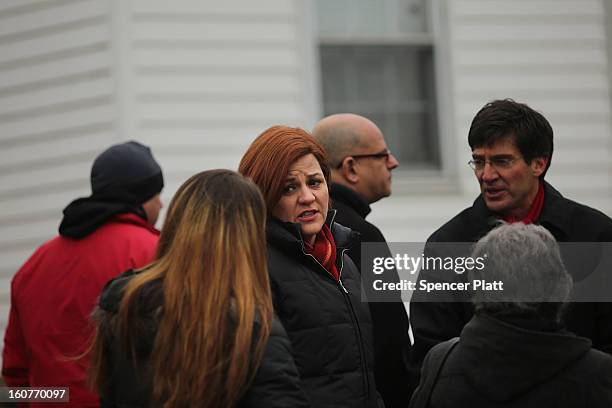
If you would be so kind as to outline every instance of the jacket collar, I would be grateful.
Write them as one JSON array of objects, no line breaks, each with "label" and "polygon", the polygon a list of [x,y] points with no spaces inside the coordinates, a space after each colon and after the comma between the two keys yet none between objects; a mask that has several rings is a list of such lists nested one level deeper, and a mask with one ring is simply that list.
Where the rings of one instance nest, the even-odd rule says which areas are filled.
[{"label": "jacket collar", "polygon": [[[567,205],[568,201],[553,187],[544,180],[544,203],[542,211],[537,223],[545,227],[551,231],[557,240],[564,240],[569,236],[571,223],[571,208]],[[498,215],[492,212],[487,208],[481,193],[476,199],[473,204],[473,217],[474,225],[480,225],[486,228],[482,231],[478,231],[477,236],[480,236],[501,222]]]},{"label": "jacket collar", "polygon": [[148,230],[154,234],[160,236],[160,231],[140,216],[133,213],[121,213],[123,214],[118,214],[112,217],[109,221],[127,224],[132,224],[137,225],[144,228]]},{"label": "jacket collar", "polygon": [[330,195],[332,200],[340,202],[351,208],[359,214],[364,219],[371,211],[371,207],[364,197],[355,191],[339,183],[331,183],[330,188]]},{"label": "jacket collar", "polygon": [[[268,216],[266,231],[268,242],[277,246],[288,249],[297,249],[304,250],[304,244],[301,232],[301,228],[299,223],[283,222],[274,217]],[[348,248],[358,239],[358,234],[350,229],[334,222],[337,211],[334,209],[330,209],[325,222],[331,231],[338,251]]]}]

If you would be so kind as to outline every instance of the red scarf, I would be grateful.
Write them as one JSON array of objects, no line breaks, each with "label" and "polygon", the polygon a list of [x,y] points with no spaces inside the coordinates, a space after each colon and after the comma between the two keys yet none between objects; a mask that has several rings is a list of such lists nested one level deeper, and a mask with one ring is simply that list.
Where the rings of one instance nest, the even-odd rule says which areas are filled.
[{"label": "red scarf", "polygon": [[507,216],[503,217],[503,220],[509,223],[521,222],[525,224],[530,224],[534,222],[538,219],[541,214],[543,206],[544,200],[544,191],[543,184],[540,181],[538,191],[531,206],[529,213],[523,219],[519,219],[513,216]]},{"label": "red scarf", "polygon": [[334,239],[328,226],[324,224],[320,232],[316,236],[314,244],[313,246],[306,242],[306,249],[327,271],[331,273],[335,280],[339,281],[339,273],[335,265],[336,257],[336,247]]}]

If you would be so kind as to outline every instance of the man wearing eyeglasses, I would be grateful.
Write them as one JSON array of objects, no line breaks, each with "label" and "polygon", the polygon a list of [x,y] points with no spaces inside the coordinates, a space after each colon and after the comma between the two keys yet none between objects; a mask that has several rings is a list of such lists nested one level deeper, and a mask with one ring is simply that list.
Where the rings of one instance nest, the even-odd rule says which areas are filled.
[{"label": "man wearing eyeglasses", "polygon": [[[612,242],[612,220],[601,212],[565,198],[552,186],[544,180],[552,159],[553,149],[553,130],[544,116],[525,105],[508,99],[490,102],[479,111],[473,120],[469,131],[468,142],[472,150],[472,159],[469,163],[479,184],[481,193],[470,207],[464,210],[432,234],[428,240],[431,248],[438,242],[475,242],[496,226],[503,220],[508,223],[518,222],[539,224],[549,230],[559,242]],[[410,305],[410,314],[415,342],[412,353],[412,365],[419,366],[430,348],[436,344],[459,335],[465,324],[472,316],[471,303],[451,303],[435,302],[426,295],[415,292]],[[566,317],[567,329],[590,339],[594,348],[612,353],[612,316],[609,303],[574,303],[569,308]],[[433,275],[423,272],[419,278],[436,279]]]},{"label": "man wearing eyeglasses", "polygon": [[[336,221],[360,233],[362,242],[379,242],[386,243],[384,236],[376,226],[364,220],[371,210],[370,204],[391,195],[391,171],[400,165],[386,145],[382,132],[373,122],[366,118],[355,114],[335,114],[322,119],[314,128],[313,135],[319,141],[326,151],[332,168],[330,192],[333,207],[337,210]],[[409,326],[407,314],[399,295],[395,302],[377,303],[369,302],[373,323],[375,358],[375,373],[377,386],[387,408],[406,407],[412,394],[409,384],[411,377],[407,370],[407,362],[410,353]],[[349,250],[348,254],[361,271],[361,246],[357,243]],[[385,279],[398,281],[397,271],[386,271]],[[383,257],[391,256],[385,244]]]}]

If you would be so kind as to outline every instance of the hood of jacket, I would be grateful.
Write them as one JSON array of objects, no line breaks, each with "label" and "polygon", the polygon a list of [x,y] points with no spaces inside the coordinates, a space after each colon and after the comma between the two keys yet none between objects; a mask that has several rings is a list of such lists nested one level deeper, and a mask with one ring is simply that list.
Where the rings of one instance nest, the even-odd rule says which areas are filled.
[{"label": "hood of jacket", "polygon": [[475,390],[492,401],[501,402],[509,401],[550,379],[578,360],[591,349],[591,341],[567,332],[559,331],[550,332],[526,329],[483,314],[475,316],[464,328],[456,352],[458,365],[465,370],[467,380]]},{"label": "hood of jacket", "polygon": [[148,220],[145,212],[141,205],[135,205],[123,202],[104,199],[99,199],[92,196],[78,199],[70,203],[63,211],[63,218],[59,227],[59,232],[61,236],[76,239],[80,239],[85,237],[92,233],[116,215],[127,213],[135,214],[145,222]]}]

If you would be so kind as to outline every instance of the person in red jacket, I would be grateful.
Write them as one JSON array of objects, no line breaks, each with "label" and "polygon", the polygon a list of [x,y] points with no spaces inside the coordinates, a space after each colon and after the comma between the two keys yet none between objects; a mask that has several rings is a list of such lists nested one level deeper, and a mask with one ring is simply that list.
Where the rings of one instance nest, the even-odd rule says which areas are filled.
[{"label": "person in red jacket", "polygon": [[88,357],[83,357],[93,336],[93,327],[89,318],[105,283],[127,269],[141,267],[154,260],[159,233],[155,226],[162,205],[159,194],[163,187],[163,175],[149,148],[137,142],[132,141],[110,147],[94,160],[91,173],[92,195],[72,202],[63,211],[64,216],[59,228],[60,235],[45,243],[30,257],[13,278],[11,286],[11,309],[4,341],[2,376],[8,387],[69,387],[70,405],[82,407],[99,407],[99,397],[87,388]]}]

